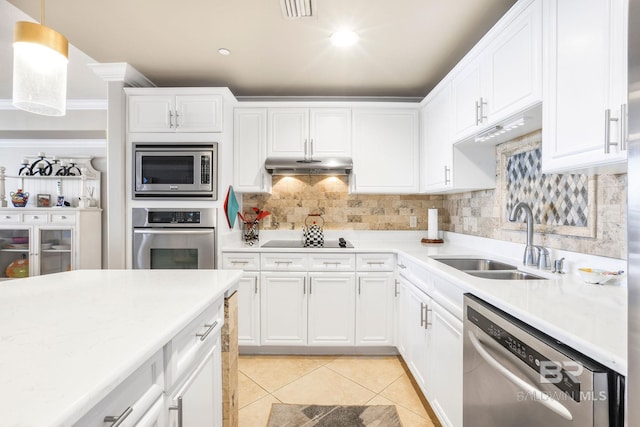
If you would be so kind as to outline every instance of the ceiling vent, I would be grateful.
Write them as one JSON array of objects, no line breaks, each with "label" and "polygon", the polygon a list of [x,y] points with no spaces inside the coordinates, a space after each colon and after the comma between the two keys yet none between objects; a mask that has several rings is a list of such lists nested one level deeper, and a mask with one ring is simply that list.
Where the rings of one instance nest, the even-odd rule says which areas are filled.
[{"label": "ceiling vent", "polygon": [[316,0],[280,0],[282,12],[285,19],[314,18],[316,13]]}]

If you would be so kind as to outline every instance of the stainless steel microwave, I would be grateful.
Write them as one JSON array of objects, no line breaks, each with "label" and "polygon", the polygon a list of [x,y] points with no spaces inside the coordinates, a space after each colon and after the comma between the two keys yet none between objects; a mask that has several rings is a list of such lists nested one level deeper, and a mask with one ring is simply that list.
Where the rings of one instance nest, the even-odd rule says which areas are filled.
[{"label": "stainless steel microwave", "polygon": [[133,172],[134,180],[134,199],[165,199],[169,198],[217,200],[217,143],[189,144],[172,145],[144,143],[146,144],[135,144],[133,156],[134,162]]}]

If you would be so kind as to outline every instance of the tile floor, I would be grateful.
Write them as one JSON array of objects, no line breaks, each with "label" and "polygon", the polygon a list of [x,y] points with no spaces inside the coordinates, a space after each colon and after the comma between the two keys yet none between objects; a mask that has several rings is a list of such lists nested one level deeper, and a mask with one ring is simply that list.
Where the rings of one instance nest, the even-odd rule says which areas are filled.
[{"label": "tile floor", "polygon": [[403,427],[431,427],[435,426],[431,419],[397,356],[260,356],[252,355],[239,357],[239,427],[266,427],[272,403],[368,405],[396,405]]}]

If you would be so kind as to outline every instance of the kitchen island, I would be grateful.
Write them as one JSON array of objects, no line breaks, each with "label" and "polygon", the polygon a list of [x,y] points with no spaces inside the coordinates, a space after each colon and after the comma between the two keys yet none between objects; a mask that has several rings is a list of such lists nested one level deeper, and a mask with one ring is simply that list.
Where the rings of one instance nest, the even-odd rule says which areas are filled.
[{"label": "kitchen island", "polygon": [[[241,276],[240,271],[220,270],[80,270],[3,282],[0,286],[0,406],[3,426],[51,426],[90,425],[94,418],[103,425],[102,409],[109,411],[123,405],[111,405],[121,396],[132,395],[129,425],[146,415],[148,407],[156,407],[163,418],[170,401],[164,402],[165,396],[175,390],[184,388],[184,380],[207,353],[214,353],[214,343],[208,344],[207,335],[215,340],[224,321],[223,306],[224,297],[234,291]],[[124,416],[128,409],[126,404],[110,417]],[[216,319],[210,323],[199,325],[199,320]]]}]

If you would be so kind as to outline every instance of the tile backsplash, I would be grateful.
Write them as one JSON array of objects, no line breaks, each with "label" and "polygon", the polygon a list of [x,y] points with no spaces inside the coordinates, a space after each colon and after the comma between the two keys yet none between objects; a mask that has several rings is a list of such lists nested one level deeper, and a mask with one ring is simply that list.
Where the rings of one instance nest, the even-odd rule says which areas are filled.
[{"label": "tile backsplash", "polygon": [[[626,205],[627,175],[603,175],[592,177],[581,175],[534,175],[542,134],[538,131],[497,146],[496,155],[497,168],[496,189],[478,191],[447,195],[348,195],[347,177],[300,176],[296,177],[274,176],[272,194],[245,193],[241,196],[244,210],[249,211],[255,206],[273,213],[260,227],[264,229],[301,230],[309,213],[321,213],[325,222],[324,227],[330,230],[427,230],[427,210],[433,206],[439,209],[439,229],[460,233],[521,243],[525,242],[524,222],[512,223],[507,221],[508,209],[514,201],[514,194],[527,193],[540,207],[534,240],[535,244],[572,251],[622,259],[626,258]],[[410,227],[410,216],[416,216],[417,228]],[[537,183],[523,190],[522,184]],[[507,166],[510,159],[518,165]],[[509,194],[509,179],[511,179],[511,200]],[[548,207],[553,201],[555,212]],[[577,209],[567,209],[567,200],[572,207]]]}]

